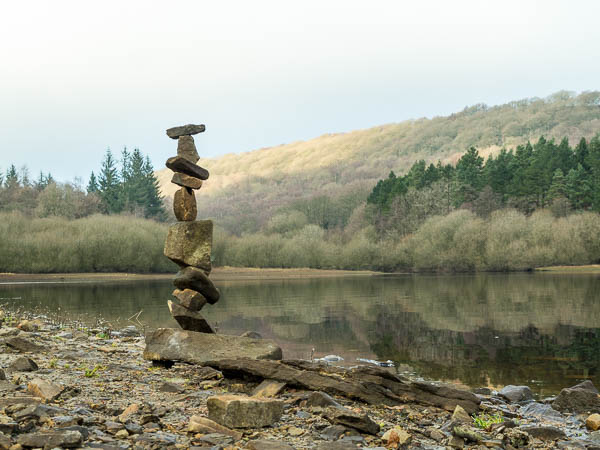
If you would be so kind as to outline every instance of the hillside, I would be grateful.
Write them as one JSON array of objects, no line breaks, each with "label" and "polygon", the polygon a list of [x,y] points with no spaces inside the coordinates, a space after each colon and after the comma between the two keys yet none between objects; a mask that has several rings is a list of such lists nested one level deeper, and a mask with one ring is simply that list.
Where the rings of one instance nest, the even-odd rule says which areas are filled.
[{"label": "hillside", "polygon": [[[346,220],[354,207],[362,203],[376,182],[392,170],[404,174],[416,160],[455,162],[471,145],[477,147],[482,155],[493,153],[504,147],[511,148],[544,135],[547,139],[568,137],[573,146],[583,137],[590,138],[600,132],[600,92],[594,91],[576,95],[562,91],[544,99],[526,99],[492,107],[480,104],[466,108],[462,111],[445,117],[424,118],[344,133],[324,135],[314,139],[237,154],[230,154],[214,159],[203,159],[198,163],[210,170],[211,175],[198,197],[199,217],[213,217],[221,226],[233,233],[253,232],[263,227],[274,213],[296,202],[324,195],[347,205]],[[170,184],[171,171],[165,169],[157,172],[163,195],[173,196],[176,186]]]}]

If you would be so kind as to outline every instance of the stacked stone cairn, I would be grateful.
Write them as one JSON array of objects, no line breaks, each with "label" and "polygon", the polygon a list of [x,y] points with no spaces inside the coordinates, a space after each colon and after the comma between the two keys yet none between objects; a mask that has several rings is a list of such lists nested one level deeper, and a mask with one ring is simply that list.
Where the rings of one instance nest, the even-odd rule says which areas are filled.
[{"label": "stacked stone cairn", "polygon": [[181,187],[175,194],[173,203],[174,213],[178,222],[169,228],[163,254],[181,267],[173,282],[176,288],[172,293],[178,302],[168,300],[168,307],[173,317],[184,330],[206,333],[215,332],[199,312],[206,303],[213,304],[219,300],[220,293],[209,278],[211,270],[211,256],[213,225],[211,220],[196,220],[197,210],[195,191],[200,189],[204,180],[208,179],[209,172],[197,164],[199,157],[195,145],[193,135],[204,132],[206,126],[191,124],[168,129],[166,133],[171,139],[178,139],[177,156],[167,159],[166,166],[174,172],[171,182]]}]

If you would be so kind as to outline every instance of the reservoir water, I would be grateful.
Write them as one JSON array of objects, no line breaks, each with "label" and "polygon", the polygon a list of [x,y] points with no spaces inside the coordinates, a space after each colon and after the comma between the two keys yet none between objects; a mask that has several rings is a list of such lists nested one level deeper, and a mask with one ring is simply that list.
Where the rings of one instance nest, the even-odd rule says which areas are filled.
[{"label": "reservoir water", "polygon": [[[411,371],[424,378],[457,382],[473,387],[526,384],[542,397],[553,394],[584,379],[590,379],[600,387],[600,276],[591,274],[516,273],[511,274],[371,276],[320,278],[215,281],[222,293],[221,302],[203,309],[204,316],[224,334],[239,334],[251,330],[273,339],[282,347],[286,358],[309,358],[313,349],[315,357],[333,354],[342,356],[349,365],[358,358],[394,361],[399,370]],[[127,320],[136,314],[145,329],[177,325],[169,315],[166,303],[173,288],[169,280],[162,281],[0,284],[0,302],[12,308],[43,311],[58,320],[76,318],[93,325],[100,316],[109,327],[116,329],[132,323]]]}]

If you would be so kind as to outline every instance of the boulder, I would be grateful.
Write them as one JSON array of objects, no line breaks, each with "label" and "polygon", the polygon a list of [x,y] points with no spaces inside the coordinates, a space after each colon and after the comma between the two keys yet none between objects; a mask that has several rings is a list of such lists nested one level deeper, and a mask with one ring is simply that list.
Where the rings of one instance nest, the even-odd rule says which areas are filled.
[{"label": "boulder", "polygon": [[175,172],[183,173],[183,174],[203,180],[207,180],[209,177],[209,171],[195,164],[180,156],[168,158],[165,164],[170,169]]},{"label": "boulder", "polygon": [[38,370],[38,365],[31,358],[25,357],[19,357],[12,362],[9,366],[10,369],[14,371],[25,372],[29,372]]},{"label": "boulder", "polygon": [[211,361],[218,361],[224,359],[250,358],[249,361],[256,359],[260,360],[267,359],[277,360],[282,358],[282,350],[271,340],[243,338],[244,337],[212,334],[165,328],[160,328],[146,335],[146,347],[144,351],[144,358],[148,360],[161,361],[182,361],[195,364],[201,364]]},{"label": "boulder", "polygon": [[192,311],[168,299],[168,306],[172,316],[176,320],[183,330],[193,331],[203,333],[214,333],[214,331],[202,315],[197,312]]},{"label": "boulder", "polygon": [[173,127],[166,130],[166,135],[173,139],[177,139],[183,136],[191,136],[205,131],[205,125],[201,124],[195,125],[197,124],[188,124],[181,126]]},{"label": "boulder", "polygon": [[[213,230],[213,222],[209,220],[182,222],[170,225],[164,247],[164,254],[170,259],[181,266],[193,266],[207,272],[211,272],[211,254]],[[193,290],[201,292],[197,289]]]},{"label": "boulder", "polygon": [[563,412],[583,413],[592,412],[600,412],[600,398],[594,386],[590,383],[581,383],[570,388],[563,388],[552,404],[552,407],[557,410]]},{"label": "boulder", "polygon": [[173,174],[171,181],[174,184],[192,189],[197,190],[201,188],[203,183],[200,179],[177,172]]},{"label": "boulder", "polygon": [[214,433],[218,433],[230,436],[236,441],[240,440],[242,437],[242,433],[231,429],[221,425],[214,421],[204,417],[197,415],[193,415],[190,419],[188,426],[188,432],[197,433],[207,434]]},{"label": "boulder", "polygon": [[7,346],[20,352],[25,352],[38,353],[43,351],[45,348],[24,338],[18,336],[9,339],[5,342]]},{"label": "boulder", "polygon": [[231,428],[259,428],[272,425],[280,419],[283,412],[283,402],[279,400],[250,397],[238,395],[222,395],[220,396],[214,396],[208,399],[207,404],[210,419],[224,426]]},{"label": "boulder", "polygon": [[27,390],[30,394],[34,396],[39,397],[46,401],[52,401],[58,398],[64,390],[63,386],[49,382],[45,380],[38,378],[34,378],[28,385]]},{"label": "boulder", "polygon": [[193,137],[189,135],[185,135],[178,138],[177,155],[186,159],[191,162],[195,164],[199,160],[199,156],[195,145]]},{"label": "boulder", "polygon": [[456,423],[468,423],[468,424],[472,423],[472,419],[470,415],[459,405],[456,405],[455,409],[452,415],[451,420]]},{"label": "boulder", "polygon": [[263,380],[252,392],[251,396],[257,397],[270,398],[275,397],[285,388],[286,384],[275,380]]},{"label": "boulder", "polygon": [[533,394],[528,386],[523,386],[507,385],[499,391],[499,395],[507,400],[512,403],[523,401],[533,400]]},{"label": "boulder", "polygon": [[186,267],[177,273],[173,281],[175,287],[182,290],[185,289],[190,289],[198,292],[204,296],[209,304],[214,304],[219,300],[220,294],[218,290],[205,273],[201,270],[190,266],[191,267]]},{"label": "boulder", "polygon": [[20,435],[17,440],[18,444],[25,447],[43,448],[47,448],[49,449],[59,447],[68,448],[79,447],[82,441],[82,434],[78,431],[68,430],[66,431],[57,431],[53,432],[49,431],[43,432],[36,432]]},{"label": "boulder", "polygon": [[380,426],[369,418],[367,414],[359,414],[346,408],[328,408],[325,414],[325,418],[333,424],[340,425],[358,430],[360,432],[375,435],[380,432]]},{"label": "boulder", "polygon": [[[207,303],[206,298],[199,293],[195,291],[188,289],[181,290],[179,289],[175,289],[172,294],[178,300],[181,305],[189,310],[194,311],[200,311],[205,304]],[[252,337],[251,335],[246,337]]]},{"label": "boulder", "polygon": [[596,413],[595,413],[591,415],[586,419],[586,426],[588,430],[593,431],[600,429],[600,414]]},{"label": "boulder", "polygon": [[195,196],[192,190],[186,187],[182,187],[174,193],[173,206],[175,217],[180,221],[187,222],[191,222],[195,220],[197,215],[197,208]]}]

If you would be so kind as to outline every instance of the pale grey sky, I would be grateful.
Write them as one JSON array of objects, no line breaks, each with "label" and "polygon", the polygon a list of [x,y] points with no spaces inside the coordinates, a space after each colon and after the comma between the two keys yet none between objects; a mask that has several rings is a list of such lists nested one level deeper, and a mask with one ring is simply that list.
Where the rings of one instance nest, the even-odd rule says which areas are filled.
[{"label": "pale grey sky", "polygon": [[43,169],[63,181],[79,176],[86,180],[91,170],[97,170],[107,146],[118,154],[124,146],[141,149],[159,169],[176,148],[176,143],[164,134],[167,127],[188,123],[206,123],[207,131],[195,139],[201,155],[210,157],[312,138],[324,133],[345,131],[426,116],[445,115],[477,102],[496,104],[533,96],[545,96],[562,89],[578,91],[600,89],[600,1],[499,1],[306,1],[110,1],[19,1],[0,4],[0,171],[11,163],[28,166],[33,176]]}]

